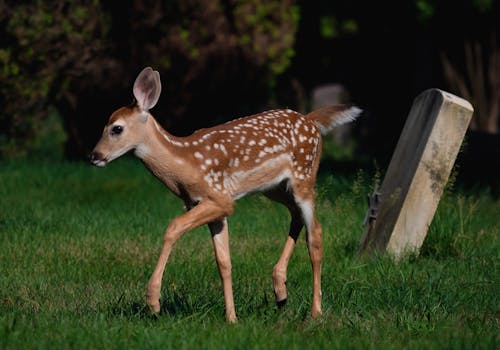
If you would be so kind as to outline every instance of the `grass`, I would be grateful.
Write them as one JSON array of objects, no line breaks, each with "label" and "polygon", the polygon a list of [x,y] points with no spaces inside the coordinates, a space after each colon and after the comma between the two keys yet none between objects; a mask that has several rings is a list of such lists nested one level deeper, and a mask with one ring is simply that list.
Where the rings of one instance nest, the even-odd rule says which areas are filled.
[{"label": "grass", "polygon": [[225,324],[222,292],[207,228],[197,229],[185,235],[175,246],[165,273],[162,294],[162,313],[157,317],[150,316],[145,307],[145,286],[159,254],[164,230],[171,219],[182,212],[182,205],[136,161],[122,159],[101,170],[79,163],[0,163],[0,349],[69,348],[281,349],[360,348],[365,349],[496,348],[499,340],[499,201],[484,191],[465,193],[453,189],[443,197],[420,255],[395,264],[386,257],[365,262],[355,257],[371,180],[361,173],[354,177],[332,177],[323,173],[318,183],[317,213],[324,229],[323,298],[324,316],[318,320],[308,318],[311,298],[311,274],[303,235],[290,263],[288,277],[289,300],[284,310],[275,307],[270,274],[284,243],[289,222],[286,210],[258,195],[240,200],[230,221],[234,292],[239,322],[235,325]]}]

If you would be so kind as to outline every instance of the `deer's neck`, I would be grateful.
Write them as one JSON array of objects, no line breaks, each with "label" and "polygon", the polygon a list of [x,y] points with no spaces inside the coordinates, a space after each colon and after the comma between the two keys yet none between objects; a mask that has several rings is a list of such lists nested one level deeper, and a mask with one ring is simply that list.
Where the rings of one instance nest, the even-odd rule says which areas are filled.
[{"label": "deer's neck", "polygon": [[184,154],[186,150],[184,146],[183,138],[173,136],[161,127],[157,121],[151,115],[147,122],[147,130],[146,135],[142,143],[138,145],[135,151],[135,155],[142,160],[146,166],[155,176],[172,190],[176,194],[181,196],[183,191],[184,185],[182,180],[187,166]]}]

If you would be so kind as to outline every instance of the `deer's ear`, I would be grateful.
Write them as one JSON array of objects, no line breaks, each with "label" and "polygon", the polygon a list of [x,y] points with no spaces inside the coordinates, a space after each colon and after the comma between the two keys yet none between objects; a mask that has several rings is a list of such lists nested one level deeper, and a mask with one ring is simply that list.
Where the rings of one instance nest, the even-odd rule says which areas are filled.
[{"label": "deer's ear", "polygon": [[133,93],[136,100],[137,100],[138,106],[142,111],[147,111],[155,106],[159,98],[161,91],[161,85],[160,76],[158,71],[154,71],[151,67],[147,67],[142,70],[139,74],[135,81],[133,88]]}]

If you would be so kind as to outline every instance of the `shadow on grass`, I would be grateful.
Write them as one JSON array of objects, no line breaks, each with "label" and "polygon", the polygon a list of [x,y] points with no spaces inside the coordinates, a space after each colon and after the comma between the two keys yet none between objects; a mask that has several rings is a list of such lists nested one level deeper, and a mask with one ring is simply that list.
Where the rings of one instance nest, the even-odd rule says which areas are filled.
[{"label": "shadow on grass", "polygon": [[130,318],[149,319],[154,319],[155,317],[151,313],[148,308],[145,302],[139,301],[124,301],[124,295],[123,293],[116,302],[111,305],[110,310],[110,314],[114,316],[118,316]]},{"label": "shadow on grass", "polygon": [[215,307],[215,305],[204,300],[197,301],[193,304],[193,298],[189,295],[175,291],[167,291],[160,301],[161,306],[159,313],[152,313],[144,300],[137,300],[125,301],[124,294],[122,294],[118,300],[110,307],[110,314],[114,316],[119,316],[129,318],[136,318],[146,320],[155,320],[164,316],[175,317],[189,317],[194,315],[207,314]]},{"label": "shadow on grass", "polygon": [[[224,307],[221,302],[199,298],[176,291],[167,291],[160,301],[161,304],[160,313],[152,313],[147,305],[145,300],[125,300],[125,295],[122,295],[115,303],[110,306],[109,314],[113,317],[121,317],[129,319],[135,319],[154,322],[158,320],[167,318],[184,319],[195,317],[199,320],[207,316],[222,320],[224,320]],[[300,320],[304,321],[309,318],[308,307],[304,308],[305,304],[297,310],[289,307],[285,301],[278,304],[266,293],[261,297],[257,297],[245,304],[241,300],[237,301],[237,312],[239,318],[248,319],[258,319],[272,321],[280,318]]]},{"label": "shadow on grass", "polygon": [[347,256],[352,257],[357,256],[359,246],[359,242],[356,240],[348,240],[344,246],[344,252],[345,256]]}]

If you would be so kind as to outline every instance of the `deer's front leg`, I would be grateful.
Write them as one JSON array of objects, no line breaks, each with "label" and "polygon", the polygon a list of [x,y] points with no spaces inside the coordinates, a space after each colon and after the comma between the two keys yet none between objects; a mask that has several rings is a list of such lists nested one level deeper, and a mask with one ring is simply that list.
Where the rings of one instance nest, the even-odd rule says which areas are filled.
[{"label": "deer's front leg", "polygon": [[163,247],[158,261],[154,271],[149,281],[147,288],[147,303],[152,312],[160,312],[160,295],[163,273],[174,243],[187,231],[197,227],[217,220],[226,217],[232,213],[232,202],[217,202],[216,201],[203,201],[186,213],[174,219],[168,227],[165,233]]},{"label": "deer's front leg", "polygon": [[226,218],[209,224],[210,231],[211,231],[216,260],[219,270],[223,286],[223,290],[225,303],[225,312],[227,321],[231,323],[237,322],[234,304],[233,292],[232,285],[231,266],[228,229]]}]

